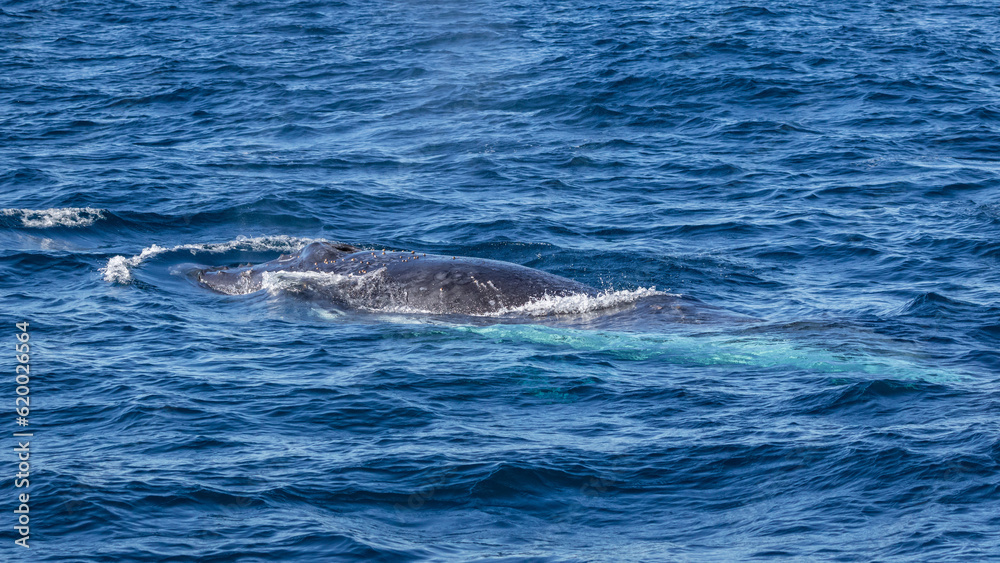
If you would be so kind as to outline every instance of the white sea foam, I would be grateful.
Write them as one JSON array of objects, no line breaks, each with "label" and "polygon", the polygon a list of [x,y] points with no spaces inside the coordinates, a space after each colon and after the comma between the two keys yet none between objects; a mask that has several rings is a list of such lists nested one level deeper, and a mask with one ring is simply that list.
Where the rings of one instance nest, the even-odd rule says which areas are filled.
[{"label": "white sea foam", "polygon": [[487,316],[521,315],[534,316],[563,315],[579,315],[608,309],[632,303],[646,297],[664,295],[671,295],[664,292],[658,291],[654,288],[640,288],[633,290],[605,291],[596,295],[574,294],[563,296],[546,296],[517,307],[505,308]]},{"label": "white sea foam", "polygon": [[344,275],[331,272],[283,271],[263,272],[261,288],[273,294],[284,292],[295,292],[305,287],[315,287],[320,286],[332,288],[351,286],[356,288],[370,283],[372,279],[380,275],[385,270],[383,268],[364,274],[350,274]]},{"label": "white sea foam", "polygon": [[112,283],[127,284],[131,279],[131,273],[129,267],[129,260],[122,256],[115,256],[110,259],[105,267],[100,270],[103,274],[104,280]]},{"label": "white sea foam", "polygon": [[279,236],[249,237],[240,236],[231,241],[219,243],[203,243],[178,245],[171,247],[164,247],[154,244],[144,249],[138,254],[130,257],[116,256],[111,257],[106,266],[100,270],[105,280],[112,283],[126,284],[132,280],[131,270],[147,260],[161,254],[186,250],[190,251],[192,255],[204,252],[213,253],[220,253],[234,250],[251,251],[279,251],[284,252],[295,251],[310,243],[321,239],[313,239],[293,237],[281,235]]},{"label": "white sea foam", "polygon": [[46,228],[59,226],[70,227],[82,227],[91,225],[96,221],[104,218],[104,210],[87,207],[85,208],[53,208],[40,210],[30,209],[0,209],[0,214],[11,216],[20,215],[22,226],[30,228]]},{"label": "white sea foam", "polygon": [[353,308],[373,312],[400,312],[390,305],[403,299],[394,299],[390,288],[386,287],[382,274],[386,268],[381,268],[362,274],[340,274],[331,272],[303,271],[296,272],[286,271],[263,272],[260,285],[254,288],[249,286],[236,288],[234,293],[249,293],[262,289],[273,295],[288,293],[307,294],[320,291]]}]

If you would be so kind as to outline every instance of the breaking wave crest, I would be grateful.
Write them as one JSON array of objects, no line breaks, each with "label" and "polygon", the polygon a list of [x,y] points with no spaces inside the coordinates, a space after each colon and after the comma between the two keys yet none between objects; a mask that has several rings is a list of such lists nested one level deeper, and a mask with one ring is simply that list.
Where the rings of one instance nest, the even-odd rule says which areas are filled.
[{"label": "breaking wave crest", "polygon": [[248,237],[241,236],[231,241],[219,243],[205,243],[185,244],[168,247],[159,246],[155,244],[143,249],[139,254],[129,257],[118,255],[111,257],[105,267],[100,269],[106,282],[125,284],[132,282],[132,269],[153,257],[163,254],[187,250],[193,255],[203,252],[214,253],[221,253],[231,251],[279,251],[284,252],[295,251],[310,243],[322,239],[301,238],[282,235],[278,236]]},{"label": "breaking wave crest", "polygon": [[96,221],[105,218],[105,210],[86,207],[84,208],[53,208],[40,210],[32,209],[0,209],[0,214],[7,216],[20,216],[22,226],[30,228],[73,227],[83,227],[91,225]]}]

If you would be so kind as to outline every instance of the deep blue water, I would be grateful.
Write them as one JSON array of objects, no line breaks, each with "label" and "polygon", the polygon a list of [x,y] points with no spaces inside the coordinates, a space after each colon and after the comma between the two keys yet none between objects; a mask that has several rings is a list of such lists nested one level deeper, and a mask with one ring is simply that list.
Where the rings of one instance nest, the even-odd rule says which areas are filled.
[{"label": "deep blue water", "polygon": [[[1,402],[14,410],[15,321],[30,322],[31,486],[15,489],[15,440],[7,433],[0,463],[3,560],[128,561],[508,560],[512,561],[979,560],[1000,558],[1000,12],[994,2],[605,2],[179,2],[7,1],[0,3],[0,269],[6,373]],[[181,275],[185,264],[224,265],[269,260],[314,240],[515,262],[600,287],[619,302],[613,310],[592,299],[510,320],[333,310],[277,289],[235,296],[213,294]],[[656,288],[734,312],[691,323],[630,314],[631,296]],[[30,491],[30,550],[14,545],[15,495]],[[7,410],[0,431],[21,431]]]}]

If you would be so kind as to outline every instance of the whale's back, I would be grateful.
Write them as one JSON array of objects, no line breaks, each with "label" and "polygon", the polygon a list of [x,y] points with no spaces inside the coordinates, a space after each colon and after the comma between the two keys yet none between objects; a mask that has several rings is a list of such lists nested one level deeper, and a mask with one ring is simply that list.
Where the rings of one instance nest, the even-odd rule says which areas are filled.
[{"label": "whale's back", "polygon": [[402,297],[405,305],[414,310],[437,313],[482,314],[512,309],[543,298],[579,294],[593,295],[597,292],[594,288],[567,278],[515,264],[485,259],[428,255],[411,257],[405,261],[391,260],[380,265],[386,283],[392,286],[393,292]]},{"label": "whale's back", "polygon": [[263,289],[265,274],[283,275],[294,279],[286,285],[298,293],[329,300],[339,306],[362,309],[439,314],[465,314],[480,315],[507,311],[547,297],[559,297],[576,294],[596,295],[597,289],[570,279],[516,264],[488,259],[419,254],[414,252],[360,251],[353,247],[323,243],[312,243],[296,253],[254,266],[203,269],[197,272],[197,280],[206,287],[225,294],[245,294]]}]

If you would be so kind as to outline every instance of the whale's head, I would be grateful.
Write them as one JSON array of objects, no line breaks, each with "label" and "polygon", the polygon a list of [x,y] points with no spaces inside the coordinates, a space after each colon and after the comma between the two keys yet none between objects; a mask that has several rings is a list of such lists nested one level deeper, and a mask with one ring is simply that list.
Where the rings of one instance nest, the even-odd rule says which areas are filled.
[{"label": "whale's head", "polygon": [[262,273],[249,266],[241,267],[219,267],[202,269],[194,272],[195,279],[202,285],[217,292],[232,295],[240,295],[254,292],[262,288]]},{"label": "whale's head", "polygon": [[347,244],[323,242],[312,242],[297,252],[289,255],[283,255],[274,260],[256,265],[207,268],[196,272],[196,280],[204,286],[221,293],[236,295],[251,293],[263,288],[263,273],[275,271],[320,271],[332,269],[338,259],[360,250]]}]

